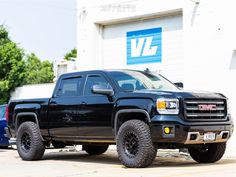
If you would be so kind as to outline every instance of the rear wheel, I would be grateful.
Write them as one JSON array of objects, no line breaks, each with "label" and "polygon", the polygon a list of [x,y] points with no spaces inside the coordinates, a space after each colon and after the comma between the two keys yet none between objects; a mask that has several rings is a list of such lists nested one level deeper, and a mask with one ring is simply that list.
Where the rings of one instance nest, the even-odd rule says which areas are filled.
[{"label": "rear wheel", "polygon": [[188,149],[189,152],[191,157],[196,161],[199,163],[212,163],[217,161],[221,159],[225,152],[226,147],[226,143],[212,143],[204,145],[200,148],[195,148],[193,147]]},{"label": "rear wheel", "polygon": [[21,124],[18,130],[16,144],[18,153],[23,160],[31,161],[32,160],[37,160],[41,159],[44,153],[45,149],[44,144],[41,138],[40,133],[37,126],[34,122],[25,122]]},{"label": "rear wheel", "polygon": [[106,152],[109,146],[107,145],[83,145],[83,150],[84,150],[90,155],[98,155],[102,154]]},{"label": "rear wheel", "polygon": [[66,146],[67,145],[63,142],[59,141],[52,141],[52,146],[53,144],[54,148],[65,148]]},{"label": "rear wheel", "polygon": [[131,167],[135,168],[139,167],[146,167],[152,164],[152,163],[156,156],[157,151],[152,142],[151,136],[150,129],[148,125],[142,121],[138,120],[129,120],[121,125],[117,135],[117,149],[119,158],[123,165],[127,167]]}]

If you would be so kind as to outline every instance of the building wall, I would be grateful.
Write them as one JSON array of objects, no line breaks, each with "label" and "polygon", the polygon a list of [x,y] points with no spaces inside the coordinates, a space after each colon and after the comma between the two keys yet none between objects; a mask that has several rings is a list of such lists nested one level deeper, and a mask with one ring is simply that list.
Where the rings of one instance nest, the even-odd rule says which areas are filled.
[{"label": "building wall", "polygon": [[[181,81],[183,77],[184,72],[183,67],[184,62],[183,57],[183,46],[182,23],[182,13],[180,12],[177,14],[175,14],[158,18],[151,18],[140,21],[135,21],[126,23],[122,23],[109,25],[105,25],[103,28],[103,48],[101,68],[113,69],[120,68],[138,69],[143,70],[147,68],[154,71],[161,72],[167,77],[171,77],[172,80]],[[131,47],[129,48],[127,43],[128,41],[126,37],[127,31],[132,33],[143,29],[160,30],[160,28],[155,27],[161,27],[162,36],[160,40],[161,42],[160,46],[157,46],[157,54],[158,54],[158,50],[162,52],[158,55],[153,58],[151,58],[151,61],[146,63],[147,60],[150,60],[150,57],[144,56],[144,59],[137,60],[138,59],[133,60],[130,55],[129,64],[127,58],[127,52],[132,50]],[[141,42],[134,38],[136,42],[137,46]],[[141,56],[144,54],[141,51],[136,54]],[[152,59],[157,60],[161,58],[161,61],[159,62],[152,61]],[[143,45],[147,45],[144,40]],[[143,64],[139,64],[140,61]],[[133,65],[132,60],[134,63]]]},{"label": "building wall", "polygon": [[[181,4],[180,5],[181,0],[173,0],[169,1],[159,0],[150,0],[151,5],[160,2],[158,6],[151,6],[147,3],[148,1],[121,1],[115,0],[111,1],[107,0],[97,1],[91,0],[89,1],[80,1],[78,4],[78,41],[77,45],[80,59],[78,64],[81,70],[84,70],[98,68],[104,68],[108,64],[104,64],[104,53],[107,53],[107,50],[103,48],[104,42],[104,36],[104,29],[112,25],[117,25],[140,21],[169,15],[178,13],[182,13]],[[109,66],[112,67],[117,66],[116,62]],[[122,67],[126,66],[121,65]]]},{"label": "building wall", "polygon": [[184,58],[185,70],[184,81],[186,89],[205,90],[225,93],[223,94],[230,98],[233,109],[231,110],[235,118],[236,114],[236,93],[233,91],[236,90],[236,84],[232,84],[236,76],[236,70],[235,63],[236,59],[235,55],[236,45],[236,24],[231,21],[232,17],[236,15],[234,8],[236,4],[234,1],[230,0],[226,3],[222,0],[217,1],[209,0],[201,0],[199,4],[195,4],[190,1],[185,1],[183,13],[184,45]]},{"label": "building wall", "polygon": [[[148,67],[155,71],[160,72],[172,81],[180,81],[184,82],[185,89],[198,90],[205,90],[224,93],[231,100],[232,114],[236,118],[236,84],[234,84],[236,76],[236,23],[233,22],[236,15],[235,7],[236,3],[234,0],[227,0],[227,2],[222,0],[133,0],[129,1],[121,0],[102,0],[98,1],[94,0],[80,0],[78,4],[78,54],[79,58],[78,63],[80,70],[107,68],[121,68],[144,69]],[[161,23],[163,19],[171,16],[175,19],[181,18],[181,31],[172,36],[175,40],[171,41],[170,36],[162,40],[163,44],[163,51],[162,62],[153,64],[127,65],[124,59],[125,51],[121,50],[126,46],[125,40],[116,40],[122,36],[118,36],[125,27],[132,29],[132,24],[136,26],[139,22],[141,28],[145,29],[144,23],[151,19],[155,19],[160,22],[163,26],[167,24],[175,28],[176,22]],[[174,41],[178,41],[174,44],[179,46],[174,48],[179,50],[173,52],[171,46]],[[116,36],[108,29],[114,26]],[[113,52],[112,45],[117,45],[117,52]],[[114,37],[107,40],[109,34]],[[236,135],[230,143],[236,140]],[[112,57],[116,60],[108,59]],[[160,23],[156,23],[158,27]],[[170,39],[170,43],[166,42]]]}]

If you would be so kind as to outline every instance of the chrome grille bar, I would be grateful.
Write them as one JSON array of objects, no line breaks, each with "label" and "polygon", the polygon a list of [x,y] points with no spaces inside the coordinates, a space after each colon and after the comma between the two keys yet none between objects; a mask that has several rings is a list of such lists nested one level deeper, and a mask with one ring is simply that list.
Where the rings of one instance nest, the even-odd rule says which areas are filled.
[{"label": "chrome grille bar", "polygon": [[[190,99],[185,99],[184,102],[184,115],[187,120],[192,121],[218,121],[225,120],[226,118],[226,100],[222,99],[206,99],[196,98],[192,98]],[[201,109],[199,108],[203,106],[205,106],[206,109]],[[211,105],[215,106],[211,109]]]}]

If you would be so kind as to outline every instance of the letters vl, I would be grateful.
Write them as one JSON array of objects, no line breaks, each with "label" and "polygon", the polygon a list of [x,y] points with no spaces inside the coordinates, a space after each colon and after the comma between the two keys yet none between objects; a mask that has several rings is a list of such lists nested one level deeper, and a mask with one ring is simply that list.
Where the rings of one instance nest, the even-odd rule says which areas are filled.
[{"label": "letters vl", "polygon": [[156,54],[158,47],[159,46],[152,46],[153,37],[144,37],[146,38],[142,37],[144,38],[131,39],[131,57],[149,56],[157,55]]}]

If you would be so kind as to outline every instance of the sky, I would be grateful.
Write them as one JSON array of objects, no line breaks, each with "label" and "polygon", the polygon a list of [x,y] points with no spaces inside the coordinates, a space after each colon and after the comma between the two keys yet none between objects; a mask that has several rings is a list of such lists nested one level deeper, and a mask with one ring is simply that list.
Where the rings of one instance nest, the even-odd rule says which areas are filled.
[{"label": "sky", "polygon": [[9,32],[10,37],[14,42],[18,43],[20,47],[24,49],[26,53],[35,53],[42,61],[47,59],[53,61],[57,59],[62,59],[65,54],[72,49],[76,47],[76,0],[0,0],[0,25],[2,24],[6,27]]}]

